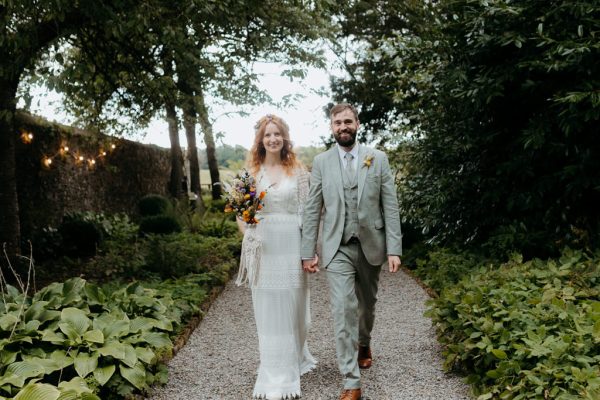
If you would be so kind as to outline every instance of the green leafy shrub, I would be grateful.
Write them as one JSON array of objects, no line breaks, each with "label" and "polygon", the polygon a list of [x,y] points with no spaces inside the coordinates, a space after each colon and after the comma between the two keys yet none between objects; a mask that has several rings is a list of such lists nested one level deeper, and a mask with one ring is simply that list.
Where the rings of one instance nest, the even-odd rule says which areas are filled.
[{"label": "green leafy shrub", "polygon": [[102,281],[110,277],[114,278],[131,279],[135,278],[140,279],[146,277],[144,265],[145,267],[144,241],[137,238],[135,238],[129,241],[113,240],[108,240],[104,242],[98,254],[90,260],[84,265],[85,271],[83,272],[86,277],[96,279]]},{"label": "green leafy shrub", "polygon": [[181,232],[182,228],[178,221],[174,217],[167,215],[154,215],[142,218],[140,222],[139,232],[142,234],[168,234],[176,232]]},{"label": "green leafy shrub", "polygon": [[14,398],[16,400],[29,400],[33,399],[48,400],[100,400],[100,397],[96,396],[83,378],[76,377],[68,381],[62,381],[56,386],[46,383],[30,382],[21,389]]},{"label": "green leafy shrub", "polygon": [[224,213],[224,210],[227,203],[226,199],[222,198],[220,199],[209,199],[207,207],[208,211],[216,213]]},{"label": "green leafy shrub", "polygon": [[120,240],[131,240],[138,234],[138,226],[132,222],[127,214],[122,213],[110,214],[91,212],[81,212],[76,214],[78,218],[86,221],[93,222],[96,226],[100,228],[105,239]]},{"label": "green leafy shrub", "polygon": [[465,276],[455,285],[442,290],[440,297],[431,301],[428,314],[437,326],[440,341],[445,344],[446,368],[462,367],[470,374],[468,378],[480,400],[491,399],[599,399],[600,394],[600,255],[592,257],[581,252],[566,250],[558,260],[543,261],[539,259],[523,262],[519,256],[498,267],[482,267],[475,273]]},{"label": "green leafy shrub", "polygon": [[200,273],[209,271],[221,264],[235,259],[230,242],[219,238],[207,237],[195,234],[185,233],[179,233],[168,235],[152,235],[148,237],[146,256],[147,270],[158,274],[163,278],[180,277],[192,273]]},{"label": "green leafy shrub", "polygon": [[[166,315],[174,302],[168,293],[145,288],[138,284],[132,284],[109,293],[79,278],[74,278],[62,283],[54,283],[41,290],[30,298],[11,287],[7,289],[0,307],[0,396],[12,396],[22,389],[28,384],[41,379],[43,383],[65,382],[77,378],[85,379],[89,387],[95,389],[102,399],[114,398],[115,392],[122,396],[147,389],[155,380],[163,380],[164,369],[157,366],[159,356],[171,351],[172,345],[169,335],[178,320],[171,320]],[[51,388],[45,387],[49,392],[56,393]]]},{"label": "green leafy shrub", "polygon": [[200,225],[199,232],[201,235],[220,238],[234,236],[238,232],[238,228],[235,222],[228,221],[224,215],[219,222],[219,220],[211,219],[207,219]]},{"label": "green leafy shrub", "polygon": [[[36,231],[32,234],[31,241],[34,260],[52,260],[58,258],[63,254],[62,245],[63,240],[57,228],[50,227],[45,227],[40,230]],[[21,248],[28,248],[28,245],[24,244]]]},{"label": "green leafy shrub", "polygon": [[[63,225],[58,229],[47,227],[33,233],[31,240],[34,259],[37,265],[50,263],[49,267],[54,271],[61,270],[60,266],[69,264],[74,260],[68,260],[69,257],[88,257],[95,254],[93,261],[106,254],[112,259],[118,258],[119,252],[115,252],[115,248],[134,247],[134,249],[125,249],[122,254],[127,254],[134,259],[139,258],[135,248],[139,229],[138,225],[132,222],[126,214],[120,213],[111,215],[93,212],[78,212],[68,214]],[[80,225],[85,226],[84,230],[91,230],[92,240],[85,239],[81,234]],[[87,243],[81,252],[77,240]],[[65,240],[60,232],[69,231],[68,236]],[[101,240],[99,242],[95,239],[98,235],[96,230],[100,231]],[[117,270],[120,268],[101,268],[106,271]],[[75,269],[79,271],[82,264]],[[72,221],[83,221],[82,223]],[[24,248],[30,247],[26,244]],[[91,227],[92,223],[96,228]],[[69,271],[68,267],[65,271]]]},{"label": "green leafy shrub", "polygon": [[523,223],[514,223],[512,224],[498,227],[492,232],[487,240],[481,246],[484,251],[494,257],[501,259],[507,259],[510,254],[517,252],[523,254],[525,258],[532,258],[534,254],[539,258],[543,257],[558,256],[558,250],[555,243],[547,240],[547,232],[543,231],[530,231]]},{"label": "green leafy shrub", "polygon": [[211,271],[199,274],[191,274],[175,279],[170,279],[145,283],[144,286],[155,289],[160,293],[164,292],[169,294],[173,299],[175,306],[169,308],[166,315],[171,319],[185,321],[200,313],[200,306],[208,297],[208,295],[213,287],[223,285],[230,279],[230,273],[235,267],[237,263],[231,262],[222,264],[218,267]]},{"label": "green leafy shrub", "polygon": [[135,236],[137,232],[137,226],[130,219],[127,214],[123,213],[107,214],[101,212],[87,211],[71,212],[67,214],[67,218],[81,220],[93,223],[100,229],[105,238],[126,239]]},{"label": "green leafy shrub", "polygon": [[154,194],[149,194],[140,199],[138,203],[138,207],[141,217],[155,216],[168,213],[172,210],[172,205],[166,197],[160,195]]},{"label": "green leafy shrub", "polygon": [[429,251],[421,258],[415,259],[416,267],[414,271],[422,280],[426,285],[438,292],[444,288],[455,284],[461,279],[475,269],[482,260],[473,254],[469,252],[446,248],[440,248]]},{"label": "green leafy shrub", "polygon": [[62,249],[65,255],[72,257],[90,257],[94,255],[103,238],[102,231],[94,222],[86,220],[79,214],[66,214],[58,230],[62,238]]}]

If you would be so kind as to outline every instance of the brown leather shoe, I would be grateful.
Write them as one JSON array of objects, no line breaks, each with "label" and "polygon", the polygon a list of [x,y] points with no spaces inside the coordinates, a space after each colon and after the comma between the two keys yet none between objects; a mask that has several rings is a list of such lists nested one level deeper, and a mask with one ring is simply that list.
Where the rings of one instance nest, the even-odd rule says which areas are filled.
[{"label": "brown leather shoe", "polygon": [[360,388],[358,389],[347,389],[343,390],[340,396],[339,400],[360,400],[361,398],[361,390]]},{"label": "brown leather shoe", "polygon": [[369,346],[359,346],[358,353],[358,365],[360,369],[367,369],[371,367],[372,363],[372,355],[371,350]]}]

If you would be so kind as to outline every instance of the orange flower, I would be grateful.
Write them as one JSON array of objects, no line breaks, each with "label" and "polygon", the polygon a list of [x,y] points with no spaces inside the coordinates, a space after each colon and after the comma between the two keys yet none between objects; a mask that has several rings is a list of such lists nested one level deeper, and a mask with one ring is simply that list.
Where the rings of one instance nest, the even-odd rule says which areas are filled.
[{"label": "orange flower", "polygon": [[260,210],[264,207],[263,206],[259,204],[257,208],[259,210]]},{"label": "orange flower", "polygon": [[259,196],[260,199],[263,199],[265,197],[266,193],[265,191],[262,191]]},{"label": "orange flower", "polygon": [[233,207],[232,209],[231,204],[230,206],[229,204],[225,206],[224,212],[228,213],[233,212]]}]

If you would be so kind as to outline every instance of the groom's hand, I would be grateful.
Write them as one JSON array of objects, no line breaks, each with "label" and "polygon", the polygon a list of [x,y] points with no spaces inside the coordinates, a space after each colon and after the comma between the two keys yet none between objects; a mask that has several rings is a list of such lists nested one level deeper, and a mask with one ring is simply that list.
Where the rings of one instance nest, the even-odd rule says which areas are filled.
[{"label": "groom's hand", "polygon": [[397,272],[401,264],[401,260],[399,256],[395,255],[388,255],[388,259],[389,271],[393,273]]},{"label": "groom's hand", "polygon": [[318,263],[318,257],[317,255],[312,259],[308,259],[302,260],[302,262],[303,270],[310,273],[314,273],[319,272]]}]

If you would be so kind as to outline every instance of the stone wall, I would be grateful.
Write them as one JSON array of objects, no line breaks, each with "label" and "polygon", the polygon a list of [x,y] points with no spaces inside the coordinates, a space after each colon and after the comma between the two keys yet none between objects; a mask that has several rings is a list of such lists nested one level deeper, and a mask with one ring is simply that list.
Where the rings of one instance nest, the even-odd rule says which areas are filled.
[{"label": "stone wall", "polygon": [[[79,211],[102,211],[107,213],[124,212],[135,215],[137,201],[146,194],[153,193],[166,195],[170,173],[169,150],[153,145],[146,145],[123,139],[99,135],[46,121],[20,112],[16,121],[22,133],[34,135],[30,144],[19,141],[16,152],[17,178],[21,226],[23,237],[27,237],[34,229],[49,226],[57,226],[65,213]],[[47,157],[53,157],[50,166],[43,162]],[[70,149],[66,152],[59,150],[66,145]],[[86,159],[79,162],[79,154]],[[96,162],[92,165],[89,160],[93,158]]]}]

